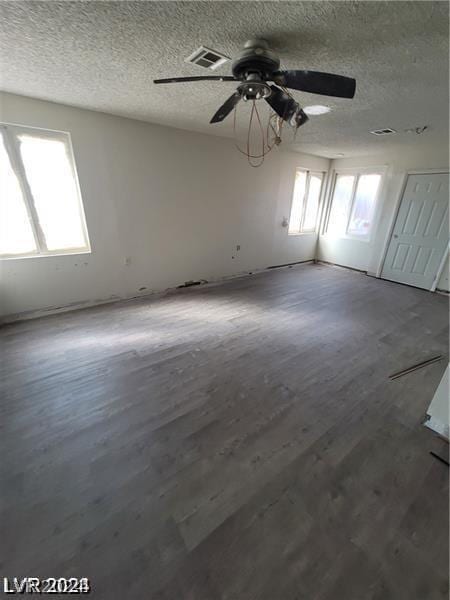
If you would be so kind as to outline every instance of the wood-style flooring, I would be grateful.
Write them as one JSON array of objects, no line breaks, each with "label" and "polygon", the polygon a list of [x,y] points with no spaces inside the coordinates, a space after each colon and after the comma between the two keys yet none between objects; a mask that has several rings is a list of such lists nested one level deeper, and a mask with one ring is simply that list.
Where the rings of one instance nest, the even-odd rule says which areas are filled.
[{"label": "wood-style flooring", "polygon": [[435,355],[448,353],[448,298],[325,265],[304,265],[257,274],[218,285],[205,286],[8,325],[2,328],[2,383],[0,435],[0,577],[89,577],[94,600],[431,600],[448,598],[448,468],[429,454],[430,449],[445,455],[448,446],[420,423],[445,368],[445,360],[391,382],[388,375]]}]

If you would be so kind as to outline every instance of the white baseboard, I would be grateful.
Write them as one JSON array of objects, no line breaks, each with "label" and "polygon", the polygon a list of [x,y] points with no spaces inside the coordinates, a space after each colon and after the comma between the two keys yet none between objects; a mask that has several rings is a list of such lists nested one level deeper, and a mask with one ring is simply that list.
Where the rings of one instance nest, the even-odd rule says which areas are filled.
[{"label": "white baseboard", "polygon": [[[8,324],[73,311],[102,305],[134,300],[140,298],[163,296],[170,293],[183,291],[190,288],[186,287],[175,286],[160,290],[146,291],[140,294],[120,295],[115,295],[108,298],[92,300],[81,301],[59,306],[48,307],[6,315],[0,317],[0,325]],[[252,276],[254,274],[261,273],[269,269],[295,268],[297,266],[301,266],[307,263],[312,263],[313,259],[308,260],[282,265],[270,266],[239,272],[231,275],[209,278],[208,280],[200,278],[199,281],[205,281],[201,286],[211,286],[220,284],[233,279]]]}]

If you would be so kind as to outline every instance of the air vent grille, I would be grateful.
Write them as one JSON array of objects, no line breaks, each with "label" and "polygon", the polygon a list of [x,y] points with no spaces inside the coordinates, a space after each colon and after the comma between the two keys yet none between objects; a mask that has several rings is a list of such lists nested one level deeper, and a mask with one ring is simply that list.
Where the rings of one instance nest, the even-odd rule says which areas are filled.
[{"label": "air vent grille", "polygon": [[198,49],[187,58],[186,57],[185,62],[195,64],[201,67],[209,69],[214,70],[229,60],[230,58],[216,51],[203,46]]},{"label": "air vent grille", "polygon": [[394,134],[396,133],[396,130],[389,128],[382,128],[384,129],[379,129],[370,131],[371,134],[379,136],[382,136]]}]

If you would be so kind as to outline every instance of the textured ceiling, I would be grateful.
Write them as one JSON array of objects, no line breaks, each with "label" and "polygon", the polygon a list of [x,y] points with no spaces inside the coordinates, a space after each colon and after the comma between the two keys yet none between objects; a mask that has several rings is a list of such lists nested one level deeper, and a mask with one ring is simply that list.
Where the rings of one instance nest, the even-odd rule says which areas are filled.
[{"label": "textured ceiling", "polygon": [[[0,2],[1,29],[1,90],[216,135],[233,136],[232,117],[221,124],[209,125],[209,119],[218,107],[234,90],[234,82],[208,82],[153,86],[152,79],[159,77],[209,74],[198,66],[186,64],[184,59],[202,44],[231,56],[235,55],[246,40],[253,37],[265,37],[279,55],[284,68],[306,68],[353,76],[357,81],[357,93],[354,100],[336,99],[295,92],[295,97],[303,105],[323,103],[333,108],[328,115],[314,117],[301,129],[291,148],[328,156],[368,153],[382,147],[400,147],[404,144],[440,143],[448,137],[448,27],[448,2],[390,1],[337,2],[333,1],[288,2]],[[372,128],[392,127],[401,133],[387,138],[376,138],[368,133]],[[404,129],[428,124],[429,130],[421,135],[403,133]],[[229,74],[230,63],[218,69],[217,74]]]}]

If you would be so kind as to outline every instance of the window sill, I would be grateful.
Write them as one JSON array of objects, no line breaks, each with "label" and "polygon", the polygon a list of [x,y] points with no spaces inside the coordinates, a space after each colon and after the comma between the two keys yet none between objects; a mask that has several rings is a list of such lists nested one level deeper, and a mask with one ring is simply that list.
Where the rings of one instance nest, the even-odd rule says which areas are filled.
[{"label": "window sill", "polygon": [[371,240],[370,237],[361,237],[346,235],[335,235],[326,232],[326,233],[321,234],[321,237],[325,237],[329,239],[340,240],[357,241],[359,242],[370,243]]},{"label": "window sill", "polygon": [[54,257],[73,256],[81,255],[92,254],[92,249],[81,250],[77,249],[73,251],[63,252],[59,252],[44,254],[46,253],[34,254],[22,255],[0,256],[0,261],[19,260],[29,259],[44,258]]},{"label": "window sill", "polygon": [[306,232],[288,232],[288,236],[293,237],[298,236],[313,235],[317,235],[317,232],[313,231],[308,231]]}]

